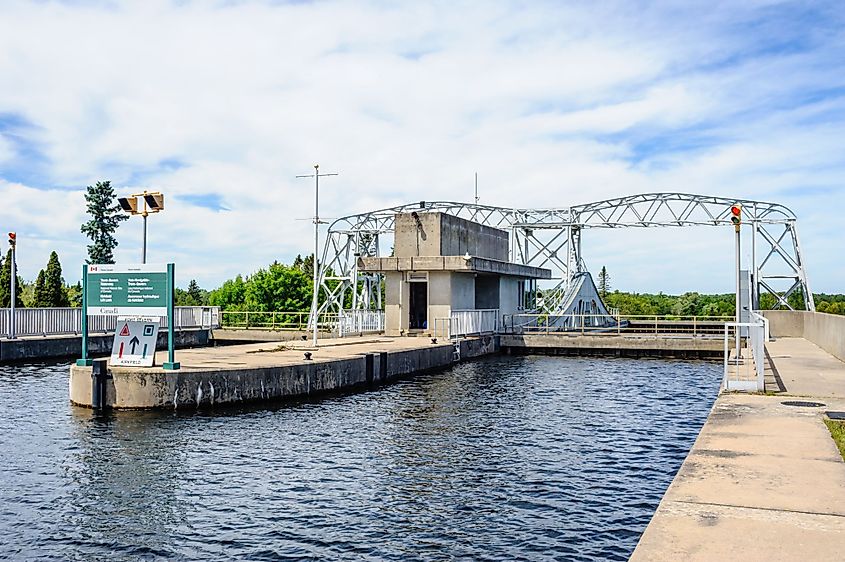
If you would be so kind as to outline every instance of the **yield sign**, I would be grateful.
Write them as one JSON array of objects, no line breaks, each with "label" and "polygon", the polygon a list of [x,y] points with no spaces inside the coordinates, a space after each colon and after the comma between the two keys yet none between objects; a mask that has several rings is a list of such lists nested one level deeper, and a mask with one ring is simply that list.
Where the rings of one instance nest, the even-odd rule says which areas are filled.
[{"label": "yield sign", "polygon": [[124,324],[124,326],[120,332],[119,335],[123,337],[124,336],[129,336],[130,334],[129,327],[128,329],[128,324]]}]

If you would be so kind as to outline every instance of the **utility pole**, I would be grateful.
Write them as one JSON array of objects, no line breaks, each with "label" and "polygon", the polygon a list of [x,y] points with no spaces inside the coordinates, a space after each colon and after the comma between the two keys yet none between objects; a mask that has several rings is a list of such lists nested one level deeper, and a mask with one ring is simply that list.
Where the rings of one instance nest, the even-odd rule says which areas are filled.
[{"label": "utility pole", "polygon": [[[731,208],[731,220],[735,228],[735,250],[736,254],[735,259],[736,292],[735,303],[735,322],[738,324],[741,322],[741,278],[740,274],[741,264],[741,239],[740,235],[742,215],[742,208],[740,204],[734,204]],[[738,363],[741,358],[741,328],[737,324],[736,329],[736,353],[735,358]]]},{"label": "utility pole", "polygon": [[16,327],[15,323],[16,317],[16,289],[17,281],[16,258],[16,233],[11,231],[8,235],[11,254],[10,255],[11,262],[10,267],[11,274],[10,287],[10,308],[9,331],[8,339],[16,339]]},{"label": "utility pole", "polygon": [[477,206],[479,201],[478,192],[478,174],[479,173],[475,172],[475,203]]},{"label": "utility pole", "polygon": [[313,273],[313,287],[311,319],[312,327],[312,342],[314,347],[318,347],[318,295],[319,289],[318,285],[319,279],[318,255],[319,251],[319,177],[337,176],[337,173],[319,174],[319,164],[314,165],[315,172],[312,174],[295,176],[298,178],[305,178],[314,177],[315,181],[315,193],[314,234]]}]

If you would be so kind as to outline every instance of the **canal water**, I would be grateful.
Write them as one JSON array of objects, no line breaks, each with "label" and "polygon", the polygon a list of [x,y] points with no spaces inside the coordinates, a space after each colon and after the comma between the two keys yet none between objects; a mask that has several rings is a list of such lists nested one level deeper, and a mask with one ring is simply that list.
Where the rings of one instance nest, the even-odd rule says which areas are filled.
[{"label": "canal water", "polygon": [[120,412],[101,418],[67,403],[67,366],[58,364],[0,366],[0,559],[9,560],[620,560],[627,559],[706,418],[718,390],[721,364],[691,361],[499,356],[467,363],[368,392],[282,405],[208,411]]}]

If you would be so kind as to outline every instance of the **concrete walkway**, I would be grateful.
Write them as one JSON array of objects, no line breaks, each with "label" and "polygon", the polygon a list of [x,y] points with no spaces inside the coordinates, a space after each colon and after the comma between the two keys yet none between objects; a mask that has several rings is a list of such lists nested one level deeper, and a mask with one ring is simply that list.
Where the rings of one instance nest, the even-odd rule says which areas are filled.
[{"label": "concrete walkway", "polygon": [[[630,560],[767,560],[845,560],[845,465],[822,420],[824,410],[845,410],[845,365],[813,344],[800,338],[785,338],[768,344],[770,356],[786,388],[786,393],[775,396],[728,394],[720,396],[688,456],[666,493]],[[792,394],[821,401],[827,406],[811,408],[793,407],[782,404]]]},{"label": "concrete walkway", "polygon": [[[427,347],[453,347],[448,341],[432,344],[430,338],[407,338],[376,336],[366,337],[334,339],[319,339],[319,347],[314,348],[311,341],[266,342],[261,343],[199,348],[177,351],[175,360],[180,361],[184,372],[212,369],[216,370],[273,367],[303,364],[304,352],[309,351],[312,355],[312,361],[316,363],[356,357],[364,353],[371,353],[383,351],[402,351]],[[162,365],[167,359],[167,351],[156,351],[156,365]]]},{"label": "concrete walkway", "polygon": [[790,338],[780,338],[767,344],[769,356],[785,387],[788,394],[798,396],[827,397],[845,398],[845,364],[806,339],[792,337]]}]

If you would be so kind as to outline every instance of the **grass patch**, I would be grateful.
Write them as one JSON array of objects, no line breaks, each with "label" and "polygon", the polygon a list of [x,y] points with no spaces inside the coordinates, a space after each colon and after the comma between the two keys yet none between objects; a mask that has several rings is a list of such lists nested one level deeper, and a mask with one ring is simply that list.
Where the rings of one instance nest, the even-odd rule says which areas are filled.
[{"label": "grass patch", "polygon": [[836,420],[823,419],[828,428],[834,441],[836,444],[844,461],[845,459],[845,422]]}]

